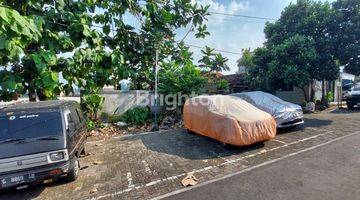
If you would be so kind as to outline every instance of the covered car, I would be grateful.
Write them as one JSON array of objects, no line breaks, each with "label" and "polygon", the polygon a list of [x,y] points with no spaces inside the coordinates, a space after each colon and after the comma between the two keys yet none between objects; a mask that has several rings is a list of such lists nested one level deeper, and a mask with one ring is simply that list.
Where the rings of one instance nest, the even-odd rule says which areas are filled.
[{"label": "covered car", "polygon": [[212,138],[226,144],[229,144],[239,146],[248,145],[274,138],[276,134],[276,123],[273,117],[269,114],[259,109],[245,101],[240,100],[236,97],[225,95],[216,95],[212,96],[204,95],[188,99],[185,103],[183,111],[184,128],[204,136]]},{"label": "covered car", "polygon": [[231,94],[231,96],[235,96],[241,99],[246,101],[260,109],[270,114],[275,118],[278,128],[282,128],[295,126],[304,123],[303,118],[303,112],[301,106],[285,101],[271,94],[265,92],[259,91],[250,92],[238,93]]}]

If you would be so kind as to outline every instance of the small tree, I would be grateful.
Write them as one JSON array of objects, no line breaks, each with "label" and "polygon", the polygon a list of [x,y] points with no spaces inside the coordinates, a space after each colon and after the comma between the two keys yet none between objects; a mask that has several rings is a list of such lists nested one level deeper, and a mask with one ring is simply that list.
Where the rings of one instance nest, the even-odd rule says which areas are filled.
[{"label": "small tree", "polygon": [[254,64],[253,56],[253,52],[251,52],[250,48],[246,48],[248,49],[243,49],[242,52],[242,57],[237,61],[238,65],[238,67],[244,66],[248,68],[251,67],[252,67],[256,64]]},{"label": "small tree", "polygon": [[265,46],[266,47],[261,47],[254,50],[253,57],[254,66],[248,69],[248,72],[245,77],[245,81],[250,87],[251,88],[257,90],[270,91],[274,89],[272,85],[273,80],[272,79],[272,74],[270,74],[269,69],[269,65],[270,63],[273,59],[273,52]]},{"label": "small tree", "polygon": [[204,50],[201,50],[202,54],[203,54],[203,58],[199,60],[199,67],[204,71],[210,74],[223,71],[228,71],[231,69],[227,66],[226,61],[227,63],[228,59],[223,57],[222,55],[218,53],[214,53],[215,49],[206,46]]}]

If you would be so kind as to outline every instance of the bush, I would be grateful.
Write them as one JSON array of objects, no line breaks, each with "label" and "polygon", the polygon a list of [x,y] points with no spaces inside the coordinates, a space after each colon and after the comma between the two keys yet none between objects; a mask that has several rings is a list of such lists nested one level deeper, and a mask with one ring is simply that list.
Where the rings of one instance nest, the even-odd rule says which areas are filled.
[{"label": "bush", "polygon": [[217,84],[217,89],[220,90],[228,90],[229,88],[229,84],[227,80],[222,79],[218,81]]},{"label": "bush", "polygon": [[[204,87],[207,81],[207,79],[202,75],[200,70],[196,66],[192,64],[188,64],[184,66],[180,66],[174,63],[165,63],[160,71],[159,76],[159,93],[166,95],[174,95],[178,94],[185,95],[200,94],[204,93]],[[185,101],[182,99],[183,102],[179,102],[181,106]]]},{"label": "bush", "polygon": [[329,102],[333,101],[334,97],[334,96],[333,92],[328,92],[325,97],[327,101],[328,102]]},{"label": "bush", "polygon": [[84,95],[81,100],[81,106],[85,113],[88,119],[97,121],[97,117],[98,111],[100,111],[104,102],[105,98],[101,96],[98,94],[86,94],[88,95]]},{"label": "bush", "polygon": [[104,126],[101,122],[92,120],[88,120],[86,121],[87,131],[95,130],[93,129],[99,128],[103,128]]},{"label": "bush", "polygon": [[121,120],[124,121],[129,124],[142,125],[146,124],[150,120],[151,116],[150,109],[147,107],[141,108],[143,107],[139,107],[128,110],[125,114],[124,113],[121,117]]}]

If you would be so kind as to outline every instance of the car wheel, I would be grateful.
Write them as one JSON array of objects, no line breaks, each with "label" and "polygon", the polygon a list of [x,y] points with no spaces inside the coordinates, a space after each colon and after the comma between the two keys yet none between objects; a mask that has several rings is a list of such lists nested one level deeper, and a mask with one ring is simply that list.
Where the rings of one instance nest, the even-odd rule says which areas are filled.
[{"label": "car wheel", "polygon": [[234,146],[231,145],[223,142],[219,141],[219,145],[224,148],[227,149],[232,149]]},{"label": "car wheel", "polygon": [[70,182],[75,181],[78,177],[78,176],[80,169],[80,163],[77,157],[75,157],[74,163],[72,167],[68,173],[67,178],[68,181]]},{"label": "car wheel", "polygon": [[354,105],[350,103],[347,103],[347,106],[349,110],[352,110],[354,107]]},{"label": "car wheel", "polygon": [[87,152],[85,146],[84,146],[80,154],[82,156],[87,156]]}]

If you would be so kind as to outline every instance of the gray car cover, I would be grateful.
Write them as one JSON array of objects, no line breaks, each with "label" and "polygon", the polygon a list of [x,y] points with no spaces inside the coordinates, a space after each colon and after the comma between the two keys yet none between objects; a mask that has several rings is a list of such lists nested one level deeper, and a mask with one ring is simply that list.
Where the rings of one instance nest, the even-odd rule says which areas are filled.
[{"label": "gray car cover", "polygon": [[278,126],[285,122],[289,122],[294,120],[303,118],[303,112],[301,106],[288,102],[285,101],[271,94],[265,92],[259,91],[253,91],[255,92],[250,92],[238,93],[230,94],[233,96],[239,97],[244,100],[252,104],[258,108],[272,115],[275,119]]}]

